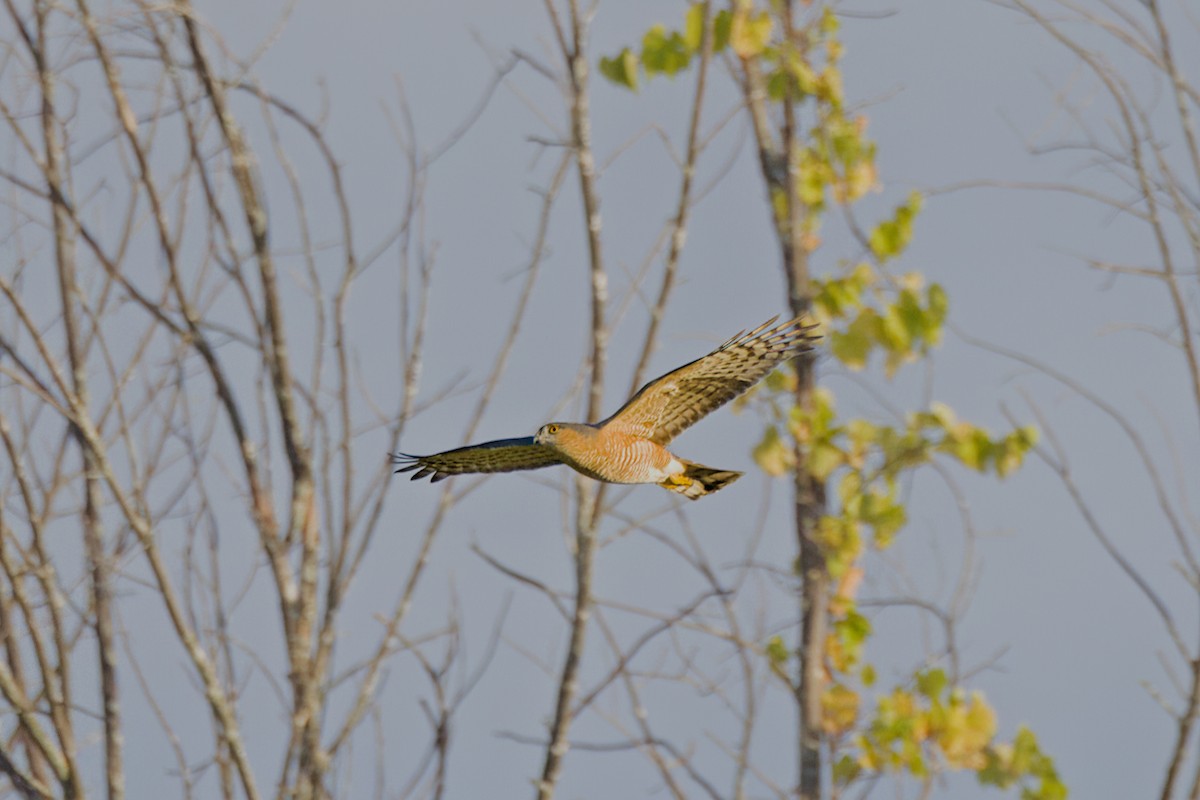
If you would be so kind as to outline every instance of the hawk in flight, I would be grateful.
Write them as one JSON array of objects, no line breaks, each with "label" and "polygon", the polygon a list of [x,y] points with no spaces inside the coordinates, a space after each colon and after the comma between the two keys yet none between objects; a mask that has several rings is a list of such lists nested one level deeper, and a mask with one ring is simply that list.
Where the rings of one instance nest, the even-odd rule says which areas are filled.
[{"label": "hawk in flight", "polygon": [[596,424],[553,422],[543,425],[534,436],[491,441],[419,457],[402,453],[392,456],[399,473],[416,470],[413,480],[431,476],[433,483],[463,473],[488,473],[535,469],[563,463],[596,480],[625,484],[656,484],[694,500],[722,488],[742,476],[741,472],[710,468],[673,455],[665,446],[690,425],[751,388],[783,361],[814,348],[816,324],[798,318],[771,328],[777,317],[752,330],[737,334],[714,351],[647,383],[612,416]]}]

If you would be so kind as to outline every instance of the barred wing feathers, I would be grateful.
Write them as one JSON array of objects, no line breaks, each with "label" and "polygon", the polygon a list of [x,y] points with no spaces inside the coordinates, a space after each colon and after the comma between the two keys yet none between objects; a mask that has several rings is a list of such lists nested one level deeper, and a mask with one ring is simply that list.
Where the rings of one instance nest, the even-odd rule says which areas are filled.
[{"label": "barred wing feathers", "polygon": [[601,424],[664,445],[705,416],[748,390],[781,363],[798,354],[812,349],[820,334],[816,333],[817,323],[798,318],[771,328],[777,317],[750,331],[737,334],[711,353],[647,383],[620,409]]},{"label": "barred wing feathers", "polygon": [[532,437],[522,437],[487,442],[458,448],[431,455],[417,456],[401,453],[392,456],[393,462],[401,468],[394,471],[400,473],[416,470],[410,479],[415,480],[432,475],[431,482],[438,482],[454,475],[470,473],[493,473],[535,469],[561,463],[557,455],[547,447],[536,443]]}]

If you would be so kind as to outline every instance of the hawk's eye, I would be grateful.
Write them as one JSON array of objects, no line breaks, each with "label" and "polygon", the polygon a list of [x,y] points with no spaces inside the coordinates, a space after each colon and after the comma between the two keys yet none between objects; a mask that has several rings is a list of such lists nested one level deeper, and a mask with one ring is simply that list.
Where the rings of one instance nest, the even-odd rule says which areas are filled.
[{"label": "hawk's eye", "polygon": [[547,432],[550,434],[556,434],[558,431],[558,425],[552,424],[547,426]]}]

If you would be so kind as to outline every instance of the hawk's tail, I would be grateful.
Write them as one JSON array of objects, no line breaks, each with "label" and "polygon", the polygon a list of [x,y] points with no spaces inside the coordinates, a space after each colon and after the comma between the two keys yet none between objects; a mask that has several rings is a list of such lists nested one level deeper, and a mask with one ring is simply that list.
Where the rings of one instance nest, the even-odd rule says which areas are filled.
[{"label": "hawk's tail", "polygon": [[674,476],[658,484],[663,487],[682,494],[690,499],[694,500],[721,489],[741,477],[743,473],[736,471],[716,469],[680,459],[683,463],[685,468],[683,473]]}]

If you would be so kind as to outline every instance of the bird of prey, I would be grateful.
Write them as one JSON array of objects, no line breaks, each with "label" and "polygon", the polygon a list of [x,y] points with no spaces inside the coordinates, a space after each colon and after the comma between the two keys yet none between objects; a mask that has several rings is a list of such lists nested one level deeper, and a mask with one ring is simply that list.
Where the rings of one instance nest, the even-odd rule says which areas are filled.
[{"label": "bird of prey", "polygon": [[750,331],[739,333],[712,352],[647,383],[613,415],[595,425],[553,421],[542,426],[534,436],[491,441],[423,456],[400,453],[392,456],[401,473],[416,470],[413,480],[431,476],[433,483],[458,474],[518,471],[564,464],[593,479],[620,484],[656,484],[694,500],[721,489],[741,476],[741,472],[711,468],[676,456],[665,445],[698,420],[748,390],[783,361],[814,348],[817,324],[800,317],[771,328],[777,317]]}]

